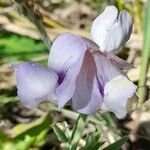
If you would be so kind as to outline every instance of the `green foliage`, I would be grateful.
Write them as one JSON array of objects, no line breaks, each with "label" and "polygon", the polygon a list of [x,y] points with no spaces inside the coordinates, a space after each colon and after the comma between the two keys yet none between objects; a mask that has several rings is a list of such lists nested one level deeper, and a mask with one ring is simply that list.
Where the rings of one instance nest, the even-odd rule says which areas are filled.
[{"label": "green foliage", "polygon": [[102,135],[98,132],[94,132],[88,136],[86,141],[86,145],[82,148],[80,149],[83,150],[97,150],[101,147],[102,143],[103,145],[104,143],[100,141],[100,136]]},{"label": "green foliage", "polygon": [[65,130],[62,130],[59,126],[55,124],[55,125],[52,126],[55,133],[60,141],[64,143],[67,143],[69,140],[65,132]]},{"label": "green foliage", "polygon": [[4,107],[5,105],[9,103],[10,105],[10,103],[14,103],[17,102],[17,101],[16,97],[7,96],[5,95],[1,95],[0,98],[0,108]]},{"label": "green foliage", "polygon": [[6,142],[8,138],[7,134],[6,134],[2,132],[0,132],[0,145],[4,142]]},{"label": "green foliage", "polygon": [[47,117],[43,117],[31,123],[27,124],[20,124],[16,126],[13,128],[14,134],[14,140],[20,140],[24,138],[26,134],[27,135],[28,135],[32,137],[36,137],[39,133],[45,130],[50,128],[50,125],[52,122],[50,115],[45,116]]},{"label": "green foliage", "polygon": [[103,111],[101,111],[95,115],[95,119],[98,121],[99,121],[100,124],[105,126],[112,130],[115,128],[116,128],[116,124],[112,117],[111,116],[109,112]]},{"label": "green foliage", "polygon": [[0,149],[5,150],[26,150],[33,147],[40,147],[44,144],[46,143],[46,137],[48,132],[51,128],[50,126],[52,122],[52,120],[50,116],[50,114],[49,114],[37,119],[37,120],[30,123],[24,124],[19,124],[12,128],[11,133],[12,131],[12,133],[11,137],[9,137],[4,133],[1,130],[0,135]]},{"label": "green foliage", "polygon": [[77,146],[82,134],[82,132],[86,124],[87,118],[88,116],[83,114],[79,114],[79,115],[73,130],[72,133],[71,137],[69,141],[69,150],[76,150]]},{"label": "green foliage", "polygon": [[126,137],[124,137],[117,141],[109,145],[105,148],[103,149],[106,150],[119,150],[124,143],[128,140],[128,139],[127,135]]},{"label": "green foliage", "polygon": [[39,55],[47,53],[45,45],[40,41],[36,41],[30,38],[26,37],[21,37],[17,35],[11,35],[11,34],[7,36],[1,33],[0,36],[0,55],[3,63],[5,62],[21,60],[31,60],[33,56],[39,56]]},{"label": "green foliage", "polygon": [[1,54],[9,53],[9,54],[13,53],[11,54],[22,53],[26,53],[36,51],[40,51],[45,48],[44,44],[40,43],[42,42],[38,43],[37,41],[37,43],[32,39],[24,37],[21,37],[20,39],[20,37],[16,35],[13,35],[7,38],[5,37],[0,39],[0,45],[3,49],[1,50]]},{"label": "green foliage", "polygon": [[19,140],[15,141],[8,139],[7,138],[7,142],[1,142],[0,140],[0,149],[5,150],[27,150],[32,148],[32,147],[36,148],[37,147],[41,147],[44,143],[45,145],[46,140],[45,140],[47,132],[46,130],[46,133],[43,129],[43,131],[38,133],[36,137],[28,136],[30,135],[25,135],[23,140]]}]

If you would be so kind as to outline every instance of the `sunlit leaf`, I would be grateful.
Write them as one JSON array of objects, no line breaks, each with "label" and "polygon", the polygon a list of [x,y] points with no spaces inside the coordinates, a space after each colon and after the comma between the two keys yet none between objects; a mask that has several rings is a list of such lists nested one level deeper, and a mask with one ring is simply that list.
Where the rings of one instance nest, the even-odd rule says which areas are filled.
[{"label": "sunlit leaf", "polygon": [[67,137],[65,133],[59,126],[55,124],[54,126],[53,124],[53,129],[59,140],[65,143],[68,142],[69,139]]},{"label": "sunlit leaf", "polygon": [[124,137],[117,141],[111,144],[105,148],[103,149],[106,150],[119,150],[124,143],[128,140],[128,139],[127,135],[126,137]]},{"label": "sunlit leaf", "polygon": [[1,130],[0,135],[0,142],[4,142],[8,140],[8,136],[3,132]]},{"label": "sunlit leaf", "polygon": [[0,98],[0,107],[4,107],[3,106],[9,103],[13,103],[17,102],[17,98],[15,97],[10,97],[3,95],[1,95]]},{"label": "sunlit leaf", "polygon": [[34,137],[35,135],[35,137],[41,132],[46,129],[50,129],[50,126],[52,122],[52,120],[49,114],[47,116],[40,118],[35,121],[31,123],[25,124],[20,124],[16,126],[12,129],[13,136],[15,140],[24,138],[26,134],[27,135],[28,135],[32,137],[32,136]]},{"label": "sunlit leaf", "polygon": [[97,150],[101,147],[102,143],[103,145],[104,143],[100,141],[100,136],[101,136],[99,132],[95,132],[93,133],[87,137],[86,144],[81,150]]},{"label": "sunlit leaf", "polygon": [[17,35],[11,34],[13,35],[9,34],[7,36],[4,34],[0,33],[0,49],[1,61],[4,63],[11,61],[26,60],[30,60],[34,57],[40,56],[42,54],[46,54],[48,53],[48,49],[47,51],[46,47],[43,42],[32,39],[27,37],[22,37]]}]

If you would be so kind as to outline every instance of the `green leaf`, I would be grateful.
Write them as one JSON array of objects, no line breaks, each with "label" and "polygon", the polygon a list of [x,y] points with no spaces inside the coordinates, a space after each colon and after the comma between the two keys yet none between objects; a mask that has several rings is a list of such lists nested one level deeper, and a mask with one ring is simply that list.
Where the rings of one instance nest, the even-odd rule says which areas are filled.
[{"label": "green leaf", "polygon": [[0,107],[5,107],[3,106],[9,103],[13,103],[17,102],[17,98],[15,97],[10,97],[5,95],[1,95],[0,98],[1,99],[0,102]]},{"label": "green leaf", "polygon": [[[2,150],[20,150],[18,149],[16,149],[16,147],[14,143],[8,142],[7,143],[3,143],[2,146],[3,147],[0,147]],[[22,148],[20,149],[21,150],[22,150]]]},{"label": "green leaf", "polygon": [[85,127],[88,116],[83,114],[79,114],[78,118],[74,127],[73,130],[71,137],[69,141],[69,149],[72,150],[76,150],[77,146],[82,134],[84,127]]},{"label": "green leaf", "polygon": [[117,141],[111,144],[102,150],[119,150],[124,143],[128,140],[128,136],[126,136]]},{"label": "green leaf", "polygon": [[3,142],[8,140],[8,136],[3,132],[1,130],[0,135],[0,142]]},{"label": "green leaf", "polygon": [[42,145],[46,143],[46,137],[48,132],[51,127],[52,120],[50,116],[50,114],[45,114],[47,115],[44,115],[40,118],[30,123],[24,123],[17,125],[14,127],[13,127],[11,131],[12,133],[11,137],[5,140],[5,136],[2,134],[0,134],[0,137],[2,137],[3,141],[0,140],[0,149],[9,150],[11,146],[12,148],[10,149],[19,150],[26,150],[33,147],[35,148],[38,147],[38,148],[42,146]]},{"label": "green leaf", "polygon": [[91,149],[95,150],[98,150],[101,146],[101,145],[105,143],[101,142],[100,141],[100,136],[101,136],[99,132],[95,132],[93,133],[89,136],[88,137],[86,141],[86,145],[80,150],[93,150]]},{"label": "green leaf", "polygon": [[59,140],[65,143],[67,143],[69,139],[67,137],[63,130],[57,125],[53,125],[53,129]]},{"label": "green leaf", "polygon": [[50,116],[50,114],[49,114],[45,116],[41,118],[40,118],[35,121],[31,123],[25,124],[20,124],[16,126],[12,129],[12,131],[14,134],[14,140],[17,140],[24,139],[25,135],[28,135],[32,137],[35,137],[40,134],[43,130],[50,129],[50,126],[52,122],[52,120]]},{"label": "green leaf", "polygon": [[116,125],[109,112],[103,111],[102,111],[98,113],[98,116],[97,116],[100,121],[104,122],[104,123],[107,127],[111,127],[109,126],[113,127],[111,126],[116,127]]},{"label": "green leaf", "polygon": [[0,54],[14,54],[29,53],[41,51],[45,50],[46,48],[44,44],[44,43],[37,41],[34,40],[30,38],[17,36],[18,35],[11,35],[7,37],[0,38],[0,44],[1,50]]},{"label": "green leaf", "polygon": [[34,142],[34,146],[35,145],[38,147],[44,145],[46,142],[46,138],[48,131],[48,129],[46,129],[42,131],[36,138]]},{"label": "green leaf", "polygon": [[32,60],[33,57],[41,56],[41,54],[47,54],[48,52],[43,42],[41,41],[35,40],[30,38],[17,35],[11,34],[7,34],[0,33],[0,48],[1,62],[5,63],[8,62],[12,61],[27,60]]},{"label": "green leaf", "polygon": [[2,135],[0,131],[0,149],[5,150],[25,150],[29,149],[33,147],[36,148],[36,147],[38,148],[45,144],[46,142],[46,137],[48,129],[47,131],[47,129],[42,131],[38,134],[36,135],[38,136],[33,136],[25,135],[23,139],[19,139],[15,140],[17,139],[14,140],[9,138],[3,139],[6,137],[2,137],[3,135],[3,133]]}]

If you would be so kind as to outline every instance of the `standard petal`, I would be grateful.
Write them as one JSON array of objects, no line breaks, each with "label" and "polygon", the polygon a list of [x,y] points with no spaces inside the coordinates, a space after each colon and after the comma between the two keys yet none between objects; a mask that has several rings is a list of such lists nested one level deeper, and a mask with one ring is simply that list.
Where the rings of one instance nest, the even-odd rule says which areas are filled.
[{"label": "standard petal", "polygon": [[36,107],[39,103],[45,100],[56,100],[56,89],[58,78],[57,73],[56,75],[53,71],[49,70],[46,68],[37,63],[33,62],[25,62],[21,63],[16,65],[16,63],[14,67],[16,74],[16,79],[18,92],[17,92],[19,97],[25,106],[26,106],[30,108]]},{"label": "standard petal", "polygon": [[126,11],[125,10],[121,12],[120,12],[119,16],[117,20],[111,27],[108,33],[107,34],[106,39],[104,45],[106,51],[111,51],[115,50],[119,48],[124,44],[126,43],[124,42],[127,42],[130,37],[132,29],[132,18],[130,14]]},{"label": "standard petal", "polygon": [[57,38],[54,42],[52,46],[51,51],[49,57],[48,65],[50,69],[54,70],[58,75],[59,76],[58,85],[56,92],[58,100],[58,107],[60,108],[64,106],[71,98],[74,92],[75,86],[75,82],[81,67],[82,63],[85,53],[89,48],[94,47],[94,49],[97,45],[93,42],[84,38],[80,37],[70,33],[65,33]]},{"label": "standard petal", "polygon": [[97,79],[96,65],[95,64],[93,56],[88,50],[85,55],[81,69],[76,81],[75,87],[75,91],[73,96],[72,98],[73,108],[77,111],[81,113],[88,114],[92,114],[96,113],[96,112],[99,108],[102,101],[102,97],[100,92],[99,89],[99,83]]},{"label": "standard petal", "polygon": [[93,21],[91,29],[91,34],[93,41],[99,45],[101,51],[106,50],[106,48],[105,41],[108,33],[112,25],[116,22],[118,14],[118,11],[116,7],[114,6],[109,6],[107,7],[106,7],[104,11]]},{"label": "standard petal", "polygon": [[105,95],[101,108],[103,110],[111,111],[111,112],[115,113],[116,117],[120,119],[124,117],[127,113],[126,106],[128,99],[132,97],[133,96],[135,92],[137,87],[130,81],[124,76],[121,75],[114,78],[108,82],[106,84],[104,88],[104,95]]},{"label": "standard petal", "polygon": [[51,49],[49,56],[48,63],[49,68],[50,68],[56,72],[61,73],[67,70],[69,66],[75,63],[78,59],[87,49],[87,48],[86,44],[82,38],[76,35],[70,33],[66,33],[57,37],[52,46]]}]

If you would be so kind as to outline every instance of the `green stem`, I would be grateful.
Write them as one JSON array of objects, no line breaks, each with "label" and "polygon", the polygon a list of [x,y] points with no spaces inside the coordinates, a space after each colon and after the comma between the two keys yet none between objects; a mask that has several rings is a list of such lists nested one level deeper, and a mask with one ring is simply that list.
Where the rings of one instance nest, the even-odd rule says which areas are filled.
[{"label": "green stem", "polygon": [[123,0],[118,0],[118,5],[117,3],[119,11],[123,10]]},{"label": "green stem", "polygon": [[145,12],[144,25],[144,39],[142,55],[141,66],[140,75],[139,86],[138,93],[139,99],[138,104],[138,108],[141,109],[143,101],[144,101],[145,95],[145,91],[146,77],[148,69],[149,60],[150,52],[150,26],[149,27],[150,21],[150,1],[149,1],[146,8]]},{"label": "green stem", "polygon": [[136,12],[138,16],[139,23],[140,27],[140,31],[142,28],[142,6],[140,0],[135,0],[135,7],[137,7],[136,11],[137,10]]},{"label": "green stem", "polygon": [[82,132],[86,124],[86,123],[88,116],[86,115],[81,114],[79,115],[73,130],[69,144],[69,150],[76,150],[78,144],[82,134]]}]

